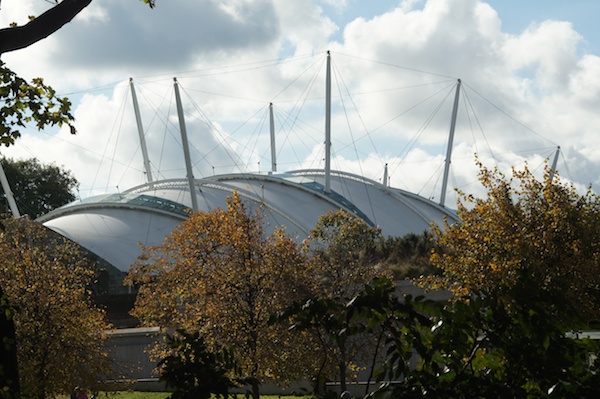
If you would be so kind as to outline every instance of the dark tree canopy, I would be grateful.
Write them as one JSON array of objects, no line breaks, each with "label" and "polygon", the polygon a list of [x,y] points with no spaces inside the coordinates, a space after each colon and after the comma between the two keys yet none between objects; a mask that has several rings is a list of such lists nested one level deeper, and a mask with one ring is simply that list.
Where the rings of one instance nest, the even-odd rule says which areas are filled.
[{"label": "dark tree canopy", "polygon": [[434,247],[431,233],[426,231],[421,234],[410,233],[402,237],[383,237],[378,241],[375,252],[376,260],[383,268],[392,272],[395,280],[418,278],[422,276],[427,276],[440,273],[437,269],[433,266],[430,261],[431,252]]},{"label": "dark tree canopy", "polygon": [[[63,169],[53,164],[49,165],[40,163],[37,159],[15,160],[3,158],[0,161],[7,177],[20,212],[34,219],[74,200],[75,196],[73,192],[78,186],[77,180],[72,176],[71,172]],[[8,213],[9,209],[3,189],[0,187],[3,199],[0,211]]]}]

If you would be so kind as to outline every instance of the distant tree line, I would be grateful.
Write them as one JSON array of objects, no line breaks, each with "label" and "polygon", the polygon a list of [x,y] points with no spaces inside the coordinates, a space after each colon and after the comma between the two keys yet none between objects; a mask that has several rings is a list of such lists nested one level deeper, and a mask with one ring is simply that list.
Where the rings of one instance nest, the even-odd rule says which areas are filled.
[{"label": "distant tree line", "polygon": [[375,257],[377,261],[382,267],[391,271],[394,279],[398,280],[405,279],[415,279],[425,276],[439,274],[440,271],[431,263],[430,259],[434,244],[433,236],[429,231],[425,231],[421,234],[411,233],[401,237],[395,237],[389,236],[380,238],[375,249]]}]

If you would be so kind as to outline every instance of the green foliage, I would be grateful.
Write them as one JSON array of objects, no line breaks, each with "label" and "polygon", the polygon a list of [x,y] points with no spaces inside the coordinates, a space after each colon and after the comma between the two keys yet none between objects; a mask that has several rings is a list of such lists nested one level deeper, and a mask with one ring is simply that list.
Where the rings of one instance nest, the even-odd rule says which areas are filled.
[{"label": "green foliage", "polygon": [[[46,165],[41,163],[35,158],[17,161],[10,159],[2,158],[0,161],[9,182],[20,212],[34,219],[74,200],[73,190],[78,187],[78,183],[71,173],[55,165]],[[0,193],[4,193],[1,186]],[[8,212],[8,204],[5,211]]]},{"label": "green foliage", "polygon": [[430,260],[431,252],[434,246],[432,234],[428,232],[420,234],[411,233],[401,237],[382,237],[378,242],[376,248],[376,258],[378,263],[382,264],[384,269],[389,269],[393,274],[395,280],[406,279],[410,279],[437,274],[439,271],[431,264]]},{"label": "green foliage", "polygon": [[[329,392],[323,392],[322,382],[332,375],[327,372],[326,363],[332,361],[337,364],[342,391],[346,390],[346,375],[348,368],[352,366],[352,360],[358,357],[356,347],[357,343],[361,349],[366,350],[375,356],[379,354],[380,339],[377,343],[373,343],[373,337],[368,334],[377,330],[380,323],[375,317],[369,319],[364,313],[367,309],[371,310],[382,303],[371,303],[370,298],[365,295],[359,295],[348,301],[344,301],[340,298],[316,298],[293,304],[272,320],[288,321],[292,324],[290,328],[295,331],[310,331],[317,335],[324,354],[322,365],[317,375],[313,377],[313,384],[314,393],[320,397],[328,397]],[[391,288],[389,280],[385,280]],[[365,289],[371,289],[368,284]],[[360,308],[360,313],[356,310]]]},{"label": "green foliage", "polygon": [[309,258],[314,276],[317,291],[317,296],[333,298],[351,298],[355,289],[360,290],[364,284],[383,272],[380,268],[374,266],[376,258],[376,245],[381,236],[380,229],[371,227],[362,220],[343,210],[335,212],[329,212],[321,217],[305,242],[303,247]]},{"label": "green foliage", "polygon": [[161,369],[160,381],[166,382],[166,387],[174,389],[171,399],[210,399],[212,394],[225,399],[230,388],[237,385],[226,375],[230,373],[237,374],[232,352],[226,349],[215,352],[211,352],[198,331],[189,334],[180,329],[175,335],[167,335],[167,345],[174,353],[162,359],[157,366]]},{"label": "green foliage", "polygon": [[[10,146],[21,134],[20,129],[32,124],[39,130],[52,126],[59,126],[68,125],[71,133],[75,135],[74,117],[71,112],[71,103],[67,97],[57,97],[54,89],[44,83],[43,78],[35,78],[30,82],[20,77],[0,61],[0,145]],[[5,49],[5,51],[11,51],[31,45],[53,33],[86,7],[89,2],[82,2],[71,0],[64,0],[61,4],[45,12],[40,18],[44,17],[47,30],[38,26],[32,29],[24,29],[37,19],[33,16],[30,17],[30,23],[20,28],[13,23],[10,27],[3,30],[11,40],[20,43],[11,48]],[[156,0],[140,0],[151,8],[155,8]],[[19,36],[21,40],[15,40],[15,36]],[[60,7],[63,3],[68,7]],[[80,3],[81,7],[74,3]],[[16,29],[20,29],[17,33]],[[3,35],[0,39],[4,39]]]},{"label": "green foliage", "polygon": [[296,313],[295,317],[309,317],[313,321],[293,320],[294,323],[317,338],[318,350],[315,354],[321,363],[314,376],[315,388],[319,388],[319,381],[325,378],[331,378],[337,372],[342,391],[346,390],[346,378],[356,376],[357,364],[367,360],[377,345],[376,340],[362,333],[364,329],[359,325],[348,322],[345,317],[345,306],[365,284],[377,276],[386,273],[381,263],[377,264],[377,243],[382,239],[381,230],[371,227],[361,219],[343,210],[329,212],[321,217],[302,247],[307,255],[314,287],[311,300],[303,305],[305,311]]},{"label": "green foliage", "polygon": [[0,145],[10,146],[21,134],[19,129],[31,123],[40,130],[48,126],[61,126],[66,124],[70,127],[71,133],[75,134],[76,130],[72,123],[74,119],[70,109],[72,103],[66,98],[59,98],[51,87],[44,84],[43,79],[37,78],[29,82],[20,77],[0,62]]},{"label": "green foliage", "polygon": [[312,377],[314,393],[318,395],[322,395],[323,382],[330,377],[331,373],[328,368],[328,363],[332,362],[339,367],[339,377],[342,383],[342,390],[345,390],[345,380],[348,367],[350,363],[349,357],[350,345],[350,340],[356,337],[364,329],[362,325],[353,322],[347,317],[346,308],[340,301],[329,298],[310,299],[303,303],[297,303],[290,307],[280,314],[279,319],[292,322],[290,329],[298,331],[310,331],[318,337],[317,341],[320,345],[321,353],[321,365],[316,374]]},{"label": "green foliage", "polygon": [[[383,375],[389,380],[401,378],[401,382],[385,390],[390,397],[423,398],[454,398],[493,397],[530,398],[547,397],[548,393],[554,391],[557,397],[573,397],[558,394],[558,390],[567,388],[578,395],[582,395],[600,382],[595,373],[597,367],[588,368],[588,354],[599,350],[598,344],[590,341],[579,341],[568,338],[543,308],[536,309],[526,306],[508,313],[504,305],[489,297],[478,297],[468,301],[458,302],[441,307],[437,304],[407,303],[427,315],[431,324],[411,323],[389,323],[388,359]],[[407,367],[407,356],[409,347],[418,355],[416,368]]]},{"label": "green foliage", "polygon": [[590,363],[590,354],[600,351],[599,342],[568,338],[557,322],[545,309],[543,305],[529,302],[509,311],[498,298],[482,295],[476,296],[467,301],[438,303],[410,297],[398,298],[392,283],[385,278],[380,278],[365,286],[359,294],[342,309],[322,301],[315,301],[289,310],[300,325],[309,325],[316,320],[336,320],[334,331],[345,335],[344,326],[354,326],[362,331],[384,332],[386,352],[375,375],[384,385],[371,395],[378,398],[520,398],[571,397],[594,398],[600,383],[598,363]]}]

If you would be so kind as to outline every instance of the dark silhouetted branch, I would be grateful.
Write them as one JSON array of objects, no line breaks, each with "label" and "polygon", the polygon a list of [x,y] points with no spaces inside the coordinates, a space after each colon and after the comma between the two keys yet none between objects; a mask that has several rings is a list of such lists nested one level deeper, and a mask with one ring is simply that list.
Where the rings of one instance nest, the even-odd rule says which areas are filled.
[{"label": "dark silhouetted branch", "polygon": [[47,37],[69,22],[86,7],[93,1],[91,0],[64,0],[55,6],[29,22],[22,26],[0,29],[0,54],[25,48]]}]

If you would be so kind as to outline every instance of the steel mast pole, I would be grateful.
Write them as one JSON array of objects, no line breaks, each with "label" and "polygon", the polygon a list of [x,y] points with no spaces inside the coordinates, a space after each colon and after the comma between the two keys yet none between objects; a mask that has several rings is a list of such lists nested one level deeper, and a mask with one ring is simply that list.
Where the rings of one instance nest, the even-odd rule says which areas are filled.
[{"label": "steel mast pole", "polygon": [[193,174],[189,146],[185,121],[177,79],[174,77],[174,89],[181,133],[182,139],[182,143],[189,186],[192,204],[192,209],[195,213],[198,209],[198,205],[195,184],[195,180]]},{"label": "steel mast pole", "polygon": [[331,90],[331,60],[330,52],[327,51],[326,80],[326,99],[325,132],[325,184],[324,193],[331,193],[330,183],[331,161]]},{"label": "steel mast pole", "polygon": [[383,178],[383,182],[382,182],[385,187],[388,187],[388,165],[386,162],[385,166]]},{"label": "steel mast pole", "polygon": [[275,136],[274,116],[273,113],[273,103],[270,103],[269,107],[270,125],[270,129],[271,151],[271,160],[272,162],[271,171],[276,173],[277,169],[276,149]]},{"label": "steel mast pole", "polygon": [[557,169],[557,164],[560,152],[560,146],[558,146],[554,157],[550,172],[550,181],[552,181],[555,173]]},{"label": "steel mast pole", "polygon": [[445,163],[443,180],[442,185],[442,189],[440,199],[440,205],[445,207],[445,200],[448,180],[449,178],[449,167],[450,169],[452,150],[455,130],[458,108],[460,92],[461,82],[458,78],[456,89],[452,113],[452,116],[448,144]]},{"label": "steel mast pole", "polygon": [[21,216],[12,191],[9,183],[1,163],[0,161],[0,182],[6,197],[8,201],[9,207],[14,218],[20,218]]},{"label": "steel mast pole", "polygon": [[144,165],[146,173],[148,183],[153,183],[153,178],[150,166],[150,163],[146,144],[144,131],[137,98],[133,80],[131,77],[129,80],[133,103],[137,126],[140,139],[140,143],[142,152]]}]

